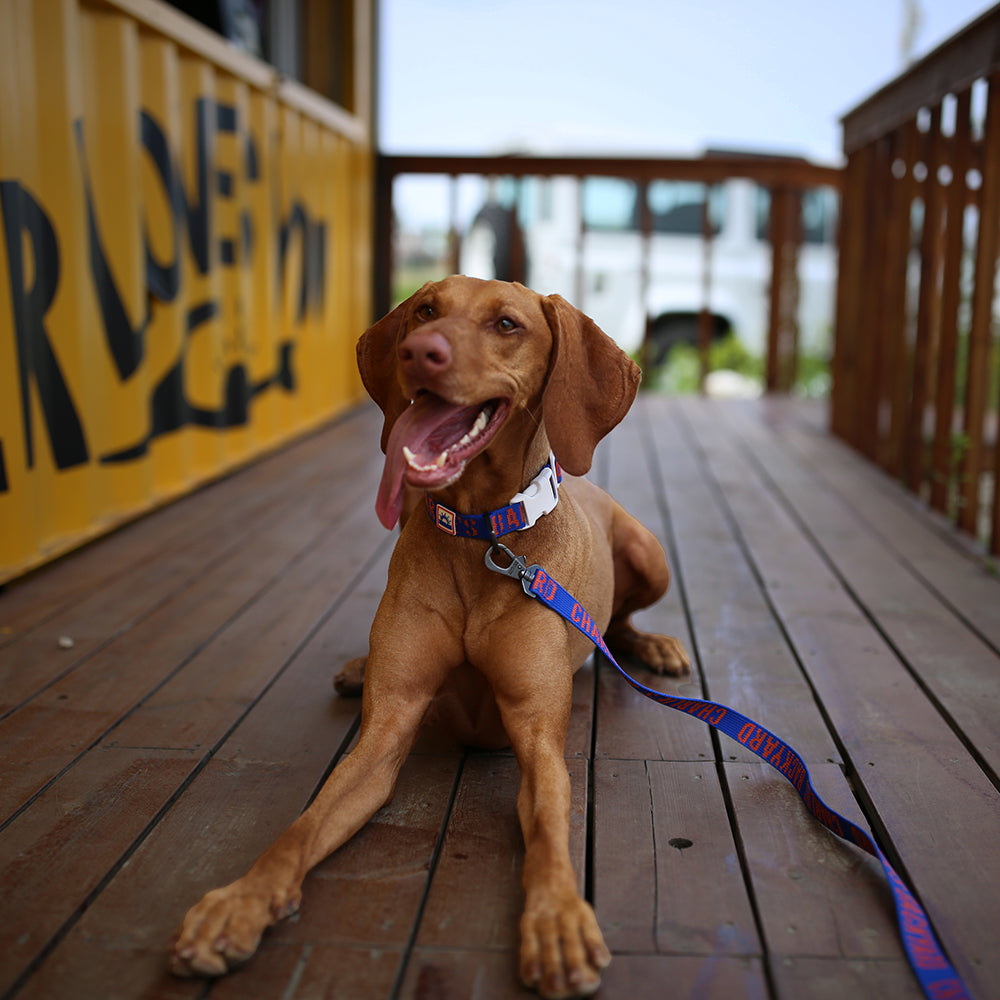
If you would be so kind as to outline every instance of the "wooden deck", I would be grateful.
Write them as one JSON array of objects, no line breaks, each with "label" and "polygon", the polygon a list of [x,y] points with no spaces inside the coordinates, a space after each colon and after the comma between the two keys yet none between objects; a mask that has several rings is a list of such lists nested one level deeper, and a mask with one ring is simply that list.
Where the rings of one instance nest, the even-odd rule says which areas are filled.
[{"label": "wooden deck", "polygon": [[[184,911],[204,890],[234,877],[299,812],[355,733],[359,703],[334,696],[329,682],[340,660],[363,653],[392,541],[373,515],[380,466],[378,412],[369,408],[6,589],[0,600],[0,995],[25,1000],[272,1000],[520,997],[514,956],[521,848],[515,814],[516,766],[510,754],[470,753],[428,738],[410,755],[393,804],[308,879],[302,913],[270,932],[259,955],[238,973],[212,984],[172,979],[164,969],[165,942]],[[721,700],[784,735],[809,763],[817,788],[833,807],[868,824],[924,902],[944,943],[978,1000],[1000,997],[1000,581],[875,470],[821,432],[821,414],[803,404],[644,399],[600,451],[593,473],[664,538],[674,571],[674,586],[646,623],[684,637],[699,669],[691,682],[644,680],[672,691]],[[573,851],[615,957],[599,996],[607,998],[917,998],[919,993],[904,961],[885,883],[877,863],[818,827],[781,775],[702,723],[644,700],[603,665],[579,674],[567,757],[575,794]]]}]

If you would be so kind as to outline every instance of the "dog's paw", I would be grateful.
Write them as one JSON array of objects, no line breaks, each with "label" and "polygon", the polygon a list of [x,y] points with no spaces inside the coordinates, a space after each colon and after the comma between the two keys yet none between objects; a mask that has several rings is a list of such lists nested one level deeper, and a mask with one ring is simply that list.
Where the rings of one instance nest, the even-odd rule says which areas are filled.
[{"label": "dog's paw", "polygon": [[360,657],[347,662],[342,669],[333,679],[333,687],[338,694],[344,697],[357,696],[362,693],[366,662],[366,657]]},{"label": "dog's paw", "polygon": [[601,983],[601,970],[611,962],[611,955],[604,941],[591,907],[574,892],[558,903],[529,899],[521,923],[520,975],[523,983],[548,1000],[587,996],[596,992]]},{"label": "dog's paw", "polygon": [[607,641],[610,649],[619,657],[627,657],[641,662],[645,667],[660,675],[682,676],[690,672],[690,659],[682,643],[674,637],[658,634],[641,632],[630,628],[608,637]]},{"label": "dog's paw", "polygon": [[257,949],[264,930],[281,919],[297,911],[301,896],[297,893],[292,895],[270,892],[244,878],[232,884],[207,893],[186,915],[180,928],[172,940],[169,961],[170,970],[177,976],[220,976],[249,959]]}]

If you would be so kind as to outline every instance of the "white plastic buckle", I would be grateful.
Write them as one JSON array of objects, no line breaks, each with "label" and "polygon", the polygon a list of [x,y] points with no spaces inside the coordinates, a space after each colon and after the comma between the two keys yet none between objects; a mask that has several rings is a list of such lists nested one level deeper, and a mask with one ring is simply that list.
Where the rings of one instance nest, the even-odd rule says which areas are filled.
[{"label": "white plastic buckle", "polygon": [[550,454],[549,461],[526,488],[511,499],[510,506],[522,503],[526,522],[523,529],[530,527],[542,516],[552,511],[558,503],[558,479],[555,469],[556,462],[554,455]]}]

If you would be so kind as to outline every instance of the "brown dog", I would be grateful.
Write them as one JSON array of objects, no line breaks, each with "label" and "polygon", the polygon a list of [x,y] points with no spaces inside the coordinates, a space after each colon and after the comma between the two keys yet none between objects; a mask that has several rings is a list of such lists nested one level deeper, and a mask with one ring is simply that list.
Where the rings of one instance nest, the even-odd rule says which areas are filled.
[{"label": "brown dog", "polygon": [[[362,723],[356,748],[340,762],[310,806],[237,882],[209,893],[187,913],[173,949],[172,968],[180,974],[218,975],[253,954],[265,928],[297,909],[306,872],[354,834],[391,796],[397,774],[422,722],[432,718],[469,743],[490,747],[511,744],[522,773],[517,809],[525,843],[520,978],[547,998],[593,993],[610,956],[589,905],[580,897],[569,857],[570,784],[564,756],[573,674],[593,649],[588,640],[551,611],[483,564],[490,543],[446,534],[424,509],[418,491],[433,491],[434,500],[461,514],[481,514],[505,506],[533,480],[552,454],[571,477],[587,473],[595,446],[625,415],[636,393],[640,371],[592,321],[556,295],[543,297],[517,284],[453,277],[425,286],[364,334],[358,345],[359,366],[366,387],[386,416],[381,442],[387,456],[376,508],[386,526],[407,515],[389,567],[388,583],[371,631],[369,657],[349,665],[339,684],[349,687],[364,672]],[[566,477],[555,508],[508,542],[564,585],[593,617],[614,652],[636,657],[658,672],[681,674],[689,660],[677,639],[638,632],[630,623],[631,613],[659,599],[670,582],[664,553],[654,536],[596,486]]]}]

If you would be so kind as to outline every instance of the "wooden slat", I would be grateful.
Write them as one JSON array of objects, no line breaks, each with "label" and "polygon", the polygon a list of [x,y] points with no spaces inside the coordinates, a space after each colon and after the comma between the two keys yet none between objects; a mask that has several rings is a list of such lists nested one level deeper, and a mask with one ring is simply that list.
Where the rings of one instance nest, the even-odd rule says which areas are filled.
[{"label": "wooden slat", "polygon": [[[189,551],[168,572],[139,575],[132,548],[114,536],[27,581],[44,611],[18,597],[24,622],[76,614],[87,600],[80,583],[132,579],[138,607],[161,608],[108,636],[103,646],[7,722],[39,706],[16,747],[5,743],[4,794],[32,773],[53,778],[0,832],[0,990],[15,983],[10,999],[235,1000],[532,996],[516,983],[522,845],[516,814],[518,767],[511,752],[470,753],[433,734],[422,735],[405,765],[394,800],[353,840],[308,877],[302,913],[270,931],[249,967],[214,984],[174,979],[165,969],[166,941],[183,913],[204,890],[239,875],[302,808],[356,733],[360,701],[334,696],[329,685],[342,660],[366,651],[369,626],[384,585],[391,538],[375,523],[370,504],[379,470],[377,414],[367,410],[364,447],[311,445],[299,470],[279,454],[185,501],[191,525],[149,518],[153,541],[132,534],[138,552],[170,553],[203,540],[215,563],[200,575]],[[646,398],[599,453],[595,473],[663,539],[674,576],[671,592],[642,622],[682,636],[696,658],[695,680],[658,682],[729,703],[786,736],[805,756],[822,797],[876,834],[911,881],[977,1000],[999,997],[1000,963],[994,947],[1000,862],[988,848],[1000,823],[995,681],[1000,660],[1000,583],[897,485],[823,431],[814,411],[790,399],[732,403]],[[636,997],[917,997],[915,982],[903,959],[885,882],[873,860],[819,828],[783,777],[701,722],[642,700],[602,663],[578,673],[567,753],[573,792],[571,855],[615,955],[600,995]],[[240,477],[268,498],[249,518],[248,557],[226,556],[209,541],[227,515],[216,489],[238,506]],[[281,490],[268,477],[271,461],[283,473]],[[283,511],[280,525],[268,528],[266,511]],[[44,579],[59,597],[46,605]],[[102,570],[101,547],[114,555]]]},{"label": "wooden slat", "polygon": [[[712,759],[714,755],[706,728],[699,722],[662,709],[626,684],[612,667],[602,662],[598,674],[598,719],[597,756],[617,759],[633,758],[642,759],[697,760]],[[614,437],[614,450],[608,452],[609,466],[608,487],[612,493],[625,501],[628,510],[655,533],[671,559],[673,552],[663,514],[663,492],[651,469],[645,436],[638,413],[632,413],[618,428]],[[675,577],[669,593],[653,607],[636,614],[635,619],[638,628],[680,637],[690,655],[694,648],[683,610],[683,586],[673,566]],[[623,663],[641,683],[654,689],[689,697],[703,697],[696,666],[689,677],[658,676],[638,665]]]},{"label": "wooden slat", "polygon": [[921,1000],[924,995],[906,962],[902,960],[841,960],[807,957],[803,958],[783,958],[772,966],[772,973],[778,1000],[798,1000],[807,996],[812,1000],[841,1000],[845,997],[869,998],[873,1000],[890,997],[894,1000]]},{"label": "wooden slat", "polygon": [[[728,705],[772,728],[794,745],[805,761],[835,761],[841,759],[758,577],[710,473],[705,454],[696,454],[678,408],[668,400],[650,400],[646,407],[659,466],[663,473],[680,562],[679,569],[697,639],[697,652],[706,676],[707,696]],[[721,735],[723,759],[755,760],[753,753],[727,737]]]},{"label": "wooden slat", "polygon": [[[1000,689],[997,684],[1000,654],[955,615],[953,609],[918,576],[897,558],[894,544],[907,545],[903,536],[912,536],[915,526],[898,518],[883,525],[889,536],[883,539],[866,521],[872,506],[867,493],[859,494],[856,476],[847,483],[829,473],[827,463],[816,458],[812,440],[790,434],[778,440],[751,421],[736,421],[754,455],[791,505],[800,512],[804,523],[853,594],[952,723],[978,751],[996,781],[1000,779]],[[995,589],[996,607],[1000,607],[1000,584]],[[982,581],[988,591],[992,581]]]},{"label": "wooden slat", "polygon": [[884,240],[885,261],[878,271],[882,277],[882,288],[876,291],[881,305],[877,325],[868,322],[867,336],[880,342],[882,392],[879,397],[880,405],[888,409],[887,420],[879,413],[879,433],[882,439],[878,457],[882,466],[895,476],[901,476],[905,467],[906,420],[909,409],[911,358],[908,309],[908,271],[912,242],[912,206],[917,193],[915,167],[918,160],[919,135],[915,120],[903,124],[893,135],[886,200],[887,208],[882,216],[886,229]]},{"label": "wooden slat", "polygon": [[950,149],[951,180],[946,197],[947,211],[941,298],[941,321],[937,379],[937,401],[933,442],[930,502],[935,509],[946,513],[952,495],[954,471],[954,454],[953,431],[955,414],[959,308],[961,304],[961,275],[964,246],[965,211],[968,197],[967,176],[972,160],[971,119],[971,88],[966,88],[957,97],[955,112],[955,127]]},{"label": "wooden slat", "polygon": [[[817,825],[790,783],[768,764],[759,762],[726,764],[727,777],[763,933],[771,955],[844,958],[905,958],[896,927],[889,889],[878,861]],[[838,765],[811,766],[810,773],[819,796],[835,810],[865,825]]]},{"label": "wooden slat", "polygon": [[[334,648],[352,651],[366,643],[368,622],[380,594],[384,573],[384,564],[373,566],[374,586],[359,586],[269,689],[188,788],[157,782],[169,807],[171,795],[182,793],[96,900],[81,915],[75,911],[83,901],[66,894],[48,918],[50,932],[68,920],[66,934],[27,987],[39,997],[80,996],[73,992],[77,981],[108,984],[111,975],[122,996],[170,995],[176,981],[165,972],[164,945],[185,911],[204,891],[237,877],[304,806],[340,745],[346,743],[356,724],[359,702],[332,696],[329,638],[343,637]],[[98,834],[121,854],[130,847],[127,829],[110,826]],[[105,756],[93,750],[67,774],[87,784],[89,773]],[[64,778],[34,805],[26,817],[51,800],[53,816],[58,820]],[[47,878],[45,858],[38,858],[31,876],[43,883]],[[94,863],[84,851],[74,859],[85,870]],[[155,802],[139,820],[147,823],[161,804]],[[11,926],[19,922],[7,915],[0,922]],[[113,750],[106,754],[127,754],[135,751]],[[75,977],[65,977],[69,968],[76,970]],[[104,995],[96,986],[92,995]]]},{"label": "wooden slat", "polygon": [[[467,759],[416,941],[420,947],[511,950],[516,946],[518,921],[523,900],[520,879],[524,848],[516,810],[519,777],[516,759],[509,755],[473,754]],[[571,855],[582,892],[586,870],[587,765],[582,760],[567,760],[572,786],[571,831]]]},{"label": "wooden slat", "polygon": [[[330,526],[304,517],[283,521],[257,533],[253,546],[241,548],[143,621],[44,690],[32,702],[0,723],[5,758],[24,752],[28,744],[39,747],[0,790],[0,814],[7,816],[75,759],[84,748],[98,739],[200,652],[226,622],[257,602],[265,609],[272,602],[271,579],[293,564],[286,596],[295,590],[297,574],[303,575],[310,599],[302,609],[318,618],[331,592],[315,588],[316,574],[338,551],[342,559],[351,544],[361,544],[366,558],[376,536],[377,526],[371,527],[368,539],[357,531],[362,512],[355,505],[340,534],[329,531]],[[189,721],[182,708],[180,723],[186,726]],[[294,566],[297,556],[310,555]],[[252,631],[243,641],[254,642]],[[47,739],[39,740],[42,730],[48,733]],[[324,552],[316,554],[317,542]],[[371,526],[370,515],[363,522]]]},{"label": "wooden slat", "polygon": [[[624,954],[615,957],[603,974],[599,997],[619,997],[631,1000],[662,1000],[663,996],[697,997],[706,1000],[760,1000],[768,995],[764,974],[758,959]],[[491,1000],[526,1000],[537,997],[536,993],[518,987],[510,978],[516,969],[509,956],[496,952],[462,952],[416,949],[400,994],[401,1000],[424,1000],[428,998]]]},{"label": "wooden slat", "polygon": [[[269,518],[275,518],[292,497],[308,497],[330,480],[331,468],[318,460],[332,448],[353,455],[360,462],[367,452],[362,443],[376,433],[376,407],[362,407],[347,418],[206,488],[130,523],[95,544],[77,550],[60,559],[58,573],[36,573],[6,586],[0,601],[0,649],[50,621],[49,636],[64,635],[74,619],[57,621],[54,616],[116,586],[118,606],[131,595],[135,600],[147,592],[135,582],[148,580],[151,570],[160,571],[193,552],[202,569],[214,551],[223,551],[223,543]],[[123,605],[120,621],[129,621],[129,608]]]},{"label": "wooden slat", "polygon": [[[843,745],[852,778],[863,786],[917,889],[942,937],[973,989],[998,980],[1000,960],[985,929],[1000,922],[1000,899],[956,891],[956,880],[962,877],[996,885],[1000,879],[1000,860],[978,849],[993,836],[1000,823],[1000,796],[890,647],[850,597],[792,518],[758,486],[754,472],[734,449],[712,458],[713,471],[742,526],[749,549],[764,578],[781,582],[769,591],[796,651]],[[691,408],[700,433],[707,422]],[[951,846],[945,856],[938,849],[945,841]],[[956,837],[955,818],[960,818],[961,834]]]},{"label": "wooden slat", "polygon": [[1000,217],[1000,84],[1000,71],[991,75],[982,143],[983,170],[978,202],[979,218],[968,354],[963,428],[967,444],[963,453],[958,524],[966,532],[975,536],[978,530],[980,473],[983,464],[986,402],[997,263],[1000,247],[998,224]]},{"label": "wooden slat", "polygon": [[837,442],[798,422],[783,424],[781,442],[794,450],[797,461],[808,466],[842,496],[852,502],[858,515],[923,583],[944,602],[958,620],[964,622],[995,650],[1000,650],[1000,616],[995,612],[1000,603],[1000,580],[951,533],[943,523],[929,520],[920,506],[875,469],[857,463],[854,456]]},{"label": "wooden slat", "polygon": [[940,281],[944,196],[938,173],[943,157],[944,137],[941,133],[941,105],[937,104],[929,109],[928,131],[922,136],[922,162],[926,175],[921,186],[923,213],[920,253],[921,257],[915,337],[912,366],[912,383],[907,420],[904,481],[910,490],[916,493],[921,490],[926,474],[926,462],[924,428],[927,407],[934,404],[935,383],[931,370],[938,334],[940,302]]},{"label": "wooden slat", "polygon": [[753,906],[738,862],[740,856],[726,812],[727,789],[720,788],[718,770],[710,765],[651,761],[647,764],[652,810],[656,859],[656,943],[658,952],[715,955],[760,955],[761,947]]}]

